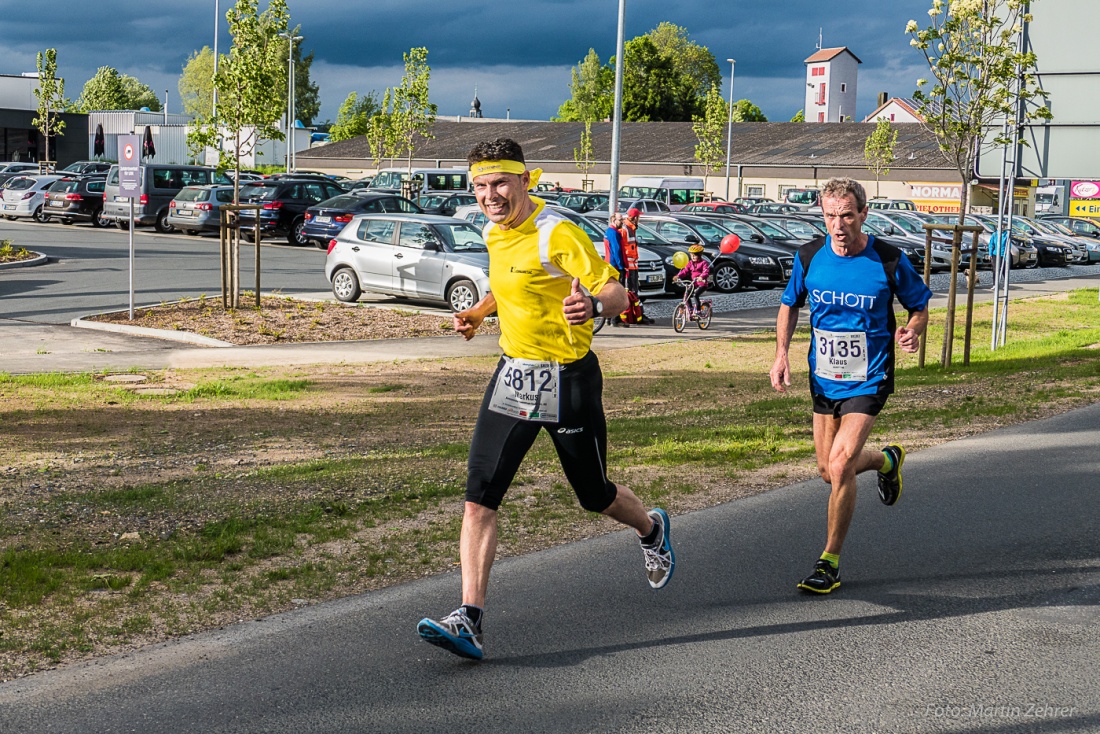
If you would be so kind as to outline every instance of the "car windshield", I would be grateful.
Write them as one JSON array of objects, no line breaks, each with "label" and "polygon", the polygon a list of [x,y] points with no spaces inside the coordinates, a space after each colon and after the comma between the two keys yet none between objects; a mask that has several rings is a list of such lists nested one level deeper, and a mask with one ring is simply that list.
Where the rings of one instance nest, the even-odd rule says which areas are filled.
[{"label": "car windshield", "polygon": [[434,227],[444,242],[455,252],[488,252],[480,230],[468,222],[456,220],[453,224],[438,224]]},{"label": "car windshield", "polygon": [[797,204],[813,204],[817,203],[818,197],[818,192],[811,190],[793,190],[787,192],[786,197],[787,202]]},{"label": "car windshield", "polygon": [[636,238],[639,244],[646,245],[672,245],[673,243],[660,235],[648,227],[644,225],[639,224],[636,230]]},{"label": "car windshield", "polygon": [[792,239],[793,237],[792,233],[772,224],[763,221],[755,223],[757,227],[770,237],[782,239]]},{"label": "car windshield", "polygon": [[79,183],[76,179],[63,179],[55,182],[49,187],[49,192],[66,193],[73,191],[78,187]]},{"label": "car windshield", "polygon": [[241,187],[240,192],[240,197],[242,201],[247,200],[267,200],[274,199],[278,187],[271,185],[263,185],[252,184]]},{"label": "car windshield", "polygon": [[709,243],[719,241],[730,232],[723,227],[707,222],[692,223],[695,231],[705,240]]},{"label": "car windshield", "polygon": [[583,217],[577,217],[576,219],[570,218],[570,221],[572,221],[580,227],[590,238],[594,242],[602,241],[603,235],[593,224]]},{"label": "car windshield", "polygon": [[10,180],[5,187],[11,190],[24,190],[31,189],[35,183],[34,179],[22,177],[18,177]]},{"label": "car windshield", "polygon": [[422,208],[434,208],[443,205],[450,195],[442,194],[444,195],[429,195],[420,197],[419,203]]},{"label": "car windshield", "polygon": [[206,201],[209,197],[209,190],[197,187],[186,187],[180,191],[175,198],[178,201]]},{"label": "car windshield", "polygon": [[808,221],[794,220],[783,220],[784,229],[797,237],[802,238],[808,237],[811,238],[817,237],[821,232]]},{"label": "car windshield", "polygon": [[890,217],[890,221],[897,225],[899,227],[911,233],[922,234],[923,232],[923,227],[916,222],[906,217],[900,216]]},{"label": "car windshield", "polygon": [[319,208],[334,209],[352,209],[365,200],[360,196],[346,194],[344,195],[339,195],[321,202],[314,206]]}]

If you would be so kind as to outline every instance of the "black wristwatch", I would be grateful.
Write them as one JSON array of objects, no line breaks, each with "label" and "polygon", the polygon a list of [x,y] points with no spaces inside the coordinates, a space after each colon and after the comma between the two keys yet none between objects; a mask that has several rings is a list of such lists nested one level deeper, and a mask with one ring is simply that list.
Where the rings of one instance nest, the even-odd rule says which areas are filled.
[{"label": "black wristwatch", "polygon": [[593,313],[593,319],[596,318],[601,317],[603,312],[603,304],[597,297],[593,296],[589,296],[592,303]]}]

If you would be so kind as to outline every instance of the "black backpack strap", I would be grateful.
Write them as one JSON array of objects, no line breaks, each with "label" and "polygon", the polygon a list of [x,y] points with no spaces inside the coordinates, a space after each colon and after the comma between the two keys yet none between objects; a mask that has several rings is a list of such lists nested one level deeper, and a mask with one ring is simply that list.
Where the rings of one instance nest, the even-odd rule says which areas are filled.
[{"label": "black backpack strap", "polygon": [[[828,240],[824,235],[811,240],[800,247],[796,254],[802,266],[803,280],[806,278],[811,262],[814,257],[826,244]],[[806,293],[804,293],[794,306],[794,308],[801,308],[805,305]]]},{"label": "black backpack strap", "polygon": [[900,258],[904,256],[899,249],[872,236],[872,245],[874,249],[879,256],[886,274],[889,286],[892,294],[896,294],[898,289],[898,285],[896,272],[899,264]]}]

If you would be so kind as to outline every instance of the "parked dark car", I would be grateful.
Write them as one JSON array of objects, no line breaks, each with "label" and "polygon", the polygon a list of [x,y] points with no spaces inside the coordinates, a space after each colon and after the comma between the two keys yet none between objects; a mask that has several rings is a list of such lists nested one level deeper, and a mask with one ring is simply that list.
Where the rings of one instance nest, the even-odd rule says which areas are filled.
[{"label": "parked dark car", "polygon": [[679,211],[683,213],[706,213],[729,214],[740,214],[747,213],[747,207],[743,205],[731,202],[719,201],[712,201],[710,202],[699,202],[683,206]]},{"label": "parked dark car", "polygon": [[559,196],[555,203],[560,206],[582,213],[598,209],[602,206],[606,209],[609,196],[603,193],[583,192],[575,192],[571,193],[564,193]]},{"label": "parked dark car", "polygon": [[822,216],[790,213],[776,214],[772,212],[756,215],[760,219],[773,223],[789,233],[798,240],[807,241],[827,233]]},{"label": "parked dark car", "polygon": [[106,174],[84,176],[67,176],[55,182],[48,190],[46,196],[45,212],[48,217],[58,219],[63,224],[70,224],[75,221],[88,221],[95,227],[100,228],[110,225],[112,221],[102,218],[103,196],[106,180]]},{"label": "parked dark car", "polygon": [[[1037,249],[1037,262],[1039,267],[1058,267],[1068,265],[1072,256],[1072,248],[1065,243],[1041,236],[1034,228],[1025,226],[1018,217],[1013,217],[1011,237],[1013,241],[1021,240]],[[996,227],[997,217],[990,215],[977,215],[978,218]]]},{"label": "parked dark car", "polygon": [[189,186],[182,189],[170,203],[169,207],[168,222],[173,228],[187,234],[195,234],[202,231],[220,231],[221,208],[233,202],[234,186],[215,184],[215,185]]},{"label": "parked dark car", "polygon": [[109,171],[112,164],[104,161],[94,161],[87,160],[75,162],[56,172],[62,174],[66,174],[85,175],[97,173],[105,174]]},{"label": "parked dark car", "polygon": [[397,194],[383,193],[365,193],[358,192],[342,194],[309,207],[304,214],[304,225],[301,231],[302,236],[305,240],[314,242],[319,249],[327,249],[331,240],[358,214],[405,213],[413,214],[422,213],[420,207],[410,200]]},{"label": "parked dark car", "polygon": [[9,163],[0,163],[0,184],[14,177],[22,175],[37,175],[40,169],[38,163],[20,162],[11,162]]},{"label": "parked dark car", "polygon": [[459,207],[476,203],[476,198],[473,194],[463,193],[432,193],[421,195],[417,202],[422,212],[428,214],[435,214],[453,217]]},{"label": "parked dark car", "polygon": [[[304,235],[305,215],[308,208],[344,193],[344,189],[333,181],[319,177],[315,179],[282,179],[251,182],[240,188],[240,203],[258,204],[262,207],[259,212],[261,235],[284,235],[290,244],[301,246],[309,245],[310,239]],[[255,216],[253,210],[241,210],[242,228],[251,223]]]},{"label": "parked dark car", "polygon": [[737,292],[749,286],[765,289],[782,285],[789,279],[794,257],[788,251],[750,241],[743,240],[738,250],[729,256],[720,253],[721,240],[732,232],[713,217],[681,214],[677,213],[663,215],[643,215],[639,222],[653,229],[660,235],[676,244],[687,246],[700,243],[711,262],[711,279],[716,290],[725,293]]},{"label": "parked dark car", "polygon": [[749,213],[753,214],[768,213],[792,213],[805,211],[805,208],[787,203],[765,203],[753,204],[749,209]]}]

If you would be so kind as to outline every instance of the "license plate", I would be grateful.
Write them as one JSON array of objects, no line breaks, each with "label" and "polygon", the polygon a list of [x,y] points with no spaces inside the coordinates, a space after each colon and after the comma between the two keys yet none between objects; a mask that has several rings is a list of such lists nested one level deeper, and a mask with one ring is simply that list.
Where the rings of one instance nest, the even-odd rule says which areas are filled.
[{"label": "license plate", "polygon": [[314,219],[317,223],[326,224],[331,222],[331,217],[327,216],[318,216]]},{"label": "license plate", "polygon": [[17,205],[9,204],[5,204],[3,208],[5,209],[3,210],[15,210],[17,207]]},{"label": "license plate", "polygon": [[662,281],[662,276],[658,275],[651,275],[647,277],[647,282],[652,283],[658,283]]},{"label": "license plate", "polygon": [[114,199],[115,202],[125,202],[129,200],[128,197],[119,196],[115,196]]},{"label": "license plate", "polygon": [[48,206],[55,207],[62,207],[65,205],[64,201],[58,201],[60,200],[55,201],[53,200],[49,202],[48,201]]},{"label": "license plate", "polygon": [[181,209],[176,211],[176,216],[181,216],[188,217],[193,216],[193,211],[189,210],[183,210]]}]

